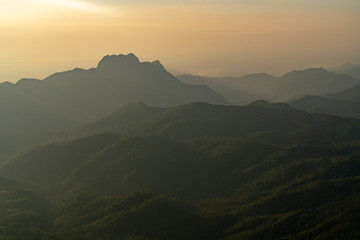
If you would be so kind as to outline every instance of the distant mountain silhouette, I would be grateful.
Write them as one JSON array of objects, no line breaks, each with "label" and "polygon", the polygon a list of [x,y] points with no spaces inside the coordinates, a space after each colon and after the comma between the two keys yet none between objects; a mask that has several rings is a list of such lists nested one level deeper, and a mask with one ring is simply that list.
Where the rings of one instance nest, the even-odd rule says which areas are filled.
[{"label": "distant mountain silhouette", "polygon": [[329,94],[328,96],[335,99],[351,101],[352,102],[360,102],[360,85],[358,85],[353,87],[352,87],[345,90],[337,93]]},{"label": "distant mountain silhouette", "polygon": [[187,75],[177,77],[188,84],[207,84],[227,98],[231,103],[241,105],[257,99],[265,99],[271,101],[286,101],[306,95],[318,95],[341,91],[353,86],[360,84],[360,80],[347,75],[333,73],[322,68],[314,68],[301,71],[294,71],[277,78],[267,74],[254,74],[236,78],[231,78],[227,77],[223,78],[209,78]]},{"label": "distant mountain silhouette", "polygon": [[320,96],[305,96],[301,98],[287,103],[292,107],[309,112],[316,113],[324,113],[346,117],[355,117],[360,118],[360,106],[359,102],[354,102],[346,100],[337,99]]},{"label": "distant mountain silhouette", "polygon": [[342,65],[336,68],[330,69],[331,71],[342,74],[346,74],[358,79],[360,79],[360,65],[358,64],[351,64],[347,63],[347,64]]},{"label": "distant mountain silhouette", "polygon": [[85,70],[77,68],[66,72],[56,73],[42,80],[23,79],[15,84],[0,85],[0,88],[5,88],[9,91],[40,105],[72,120],[80,122],[92,121],[112,112],[124,104],[141,101],[156,106],[172,106],[197,101],[204,101],[219,104],[229,104],[226,100],[218,94],[204,85],[190,86],[183,83],[170,74],[165,69],[158,61],[152,62],[140,62],[136,56],[132,54],[126,55],[118,55],[106,56],[101,60],[96,68]]},{"label": "distant mountain silhouette", "polygon": [[218,92],[222,95],[226,97],[230,102],[237,105],[241,105],[246,104],[254,100],[261,99],[266,95],[266,88],[272,85],[275,81],[275,77],[265,73],[258,74],[252,74],[241,77],[223,77],[213,78],[200,76],[188,75],[184,75],[178,76],[179,79],[187,84],[203,84],[207,85]]}]

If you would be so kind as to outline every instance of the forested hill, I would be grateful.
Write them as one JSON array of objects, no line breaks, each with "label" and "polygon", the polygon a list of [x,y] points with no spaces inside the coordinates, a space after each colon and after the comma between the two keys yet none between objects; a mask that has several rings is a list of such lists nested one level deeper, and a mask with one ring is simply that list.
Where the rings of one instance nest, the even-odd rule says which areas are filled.
[{"label": "forested hill", "polygon": [[[0,224],[0,236],[6,239],[36,240],[40,239],[73,240],[85,239],[104,240],[112,239],[143,240],[192,239],[196,240],[273,239],[354,239],[360,238],[360,155],[359,132],[360,120],[337,117],[324,114],[313,114],[294,109],[285,104],[274,104],[264,101],[258,101],[242,107],[215,105],[204,103],[192,103],[170,108],[150,107],[142,103],[127,105],[107,117],[64,134],[75,138],[43,144],[19,153],[0,165]],[[81,138],[73,137],[82,134]]]}]

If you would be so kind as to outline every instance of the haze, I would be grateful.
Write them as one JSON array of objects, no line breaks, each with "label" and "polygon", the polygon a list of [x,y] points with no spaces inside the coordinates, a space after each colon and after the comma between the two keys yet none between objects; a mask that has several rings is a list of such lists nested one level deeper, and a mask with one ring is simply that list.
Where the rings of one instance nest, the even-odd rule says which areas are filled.
[{"label": "haze", "polygon": [[0,17],[0,82],[7,81],[14,82],[24,77],[43,78],[52,73],[78,67],[88,68],[96,66],[98,59],[107,54],[112,54],[133,52],[143,60],[154,60],[155,56],[174,74],[189,73],[211,76],[238,75],[255,72],[266,72],[277,75],[295,69],[320,66],[329,67],[349,62],[360,63],[360,2],[356,0],[331,1],[327,0],[252,0],[225,1],[221,0],[136,1],[34,0],[1,0]]}]

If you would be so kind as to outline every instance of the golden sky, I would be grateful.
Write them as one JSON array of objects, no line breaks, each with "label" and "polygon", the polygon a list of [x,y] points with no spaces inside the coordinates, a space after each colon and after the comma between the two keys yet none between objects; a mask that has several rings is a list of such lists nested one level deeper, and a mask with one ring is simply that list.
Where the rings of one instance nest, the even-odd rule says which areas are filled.
[{"label": "golden sky", "polygon": [[68,70],[76,67],[89,68],[94,67],[103,56],[109,54],[125,54],[132,52],[143,61],[160,60],[168,70],[176,74],[189,73],[212,76],[227,75],[240,75],[257,72],[266,72],[278,75],[290,70],[321,66],[330,67],[348,62],[360,63],[360,1],[356,0],[179,0],[142,0],[125,1],[105,0],[0,0],[0,81],[16,81],[24,77],[43,78],[54,72]]}]

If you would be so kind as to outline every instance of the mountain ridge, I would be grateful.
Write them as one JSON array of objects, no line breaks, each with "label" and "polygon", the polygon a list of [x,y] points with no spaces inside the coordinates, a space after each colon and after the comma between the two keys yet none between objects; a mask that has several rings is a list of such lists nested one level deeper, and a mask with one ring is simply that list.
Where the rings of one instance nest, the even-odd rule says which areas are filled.
[{"label": "mountain ridge", "polygon": [[262,99],[279,102],[287,101],[307,95],[319,95],[336,92],[339,92],[353,86],[360,85],[360,80],[345,74],[339,74],[331,72],[323,68],[310,68],[303,70],[297,70],[286,73],[279,77],[275,77],[266,73],[250,74],[240,77],[223,77],[211,78],[189,75],[184,75],[178,76],[178,78],[188,84],[199,84],[197,83],[207,84],[224,96],[232,103],[238,105],[243,105],[255,100]]}]

